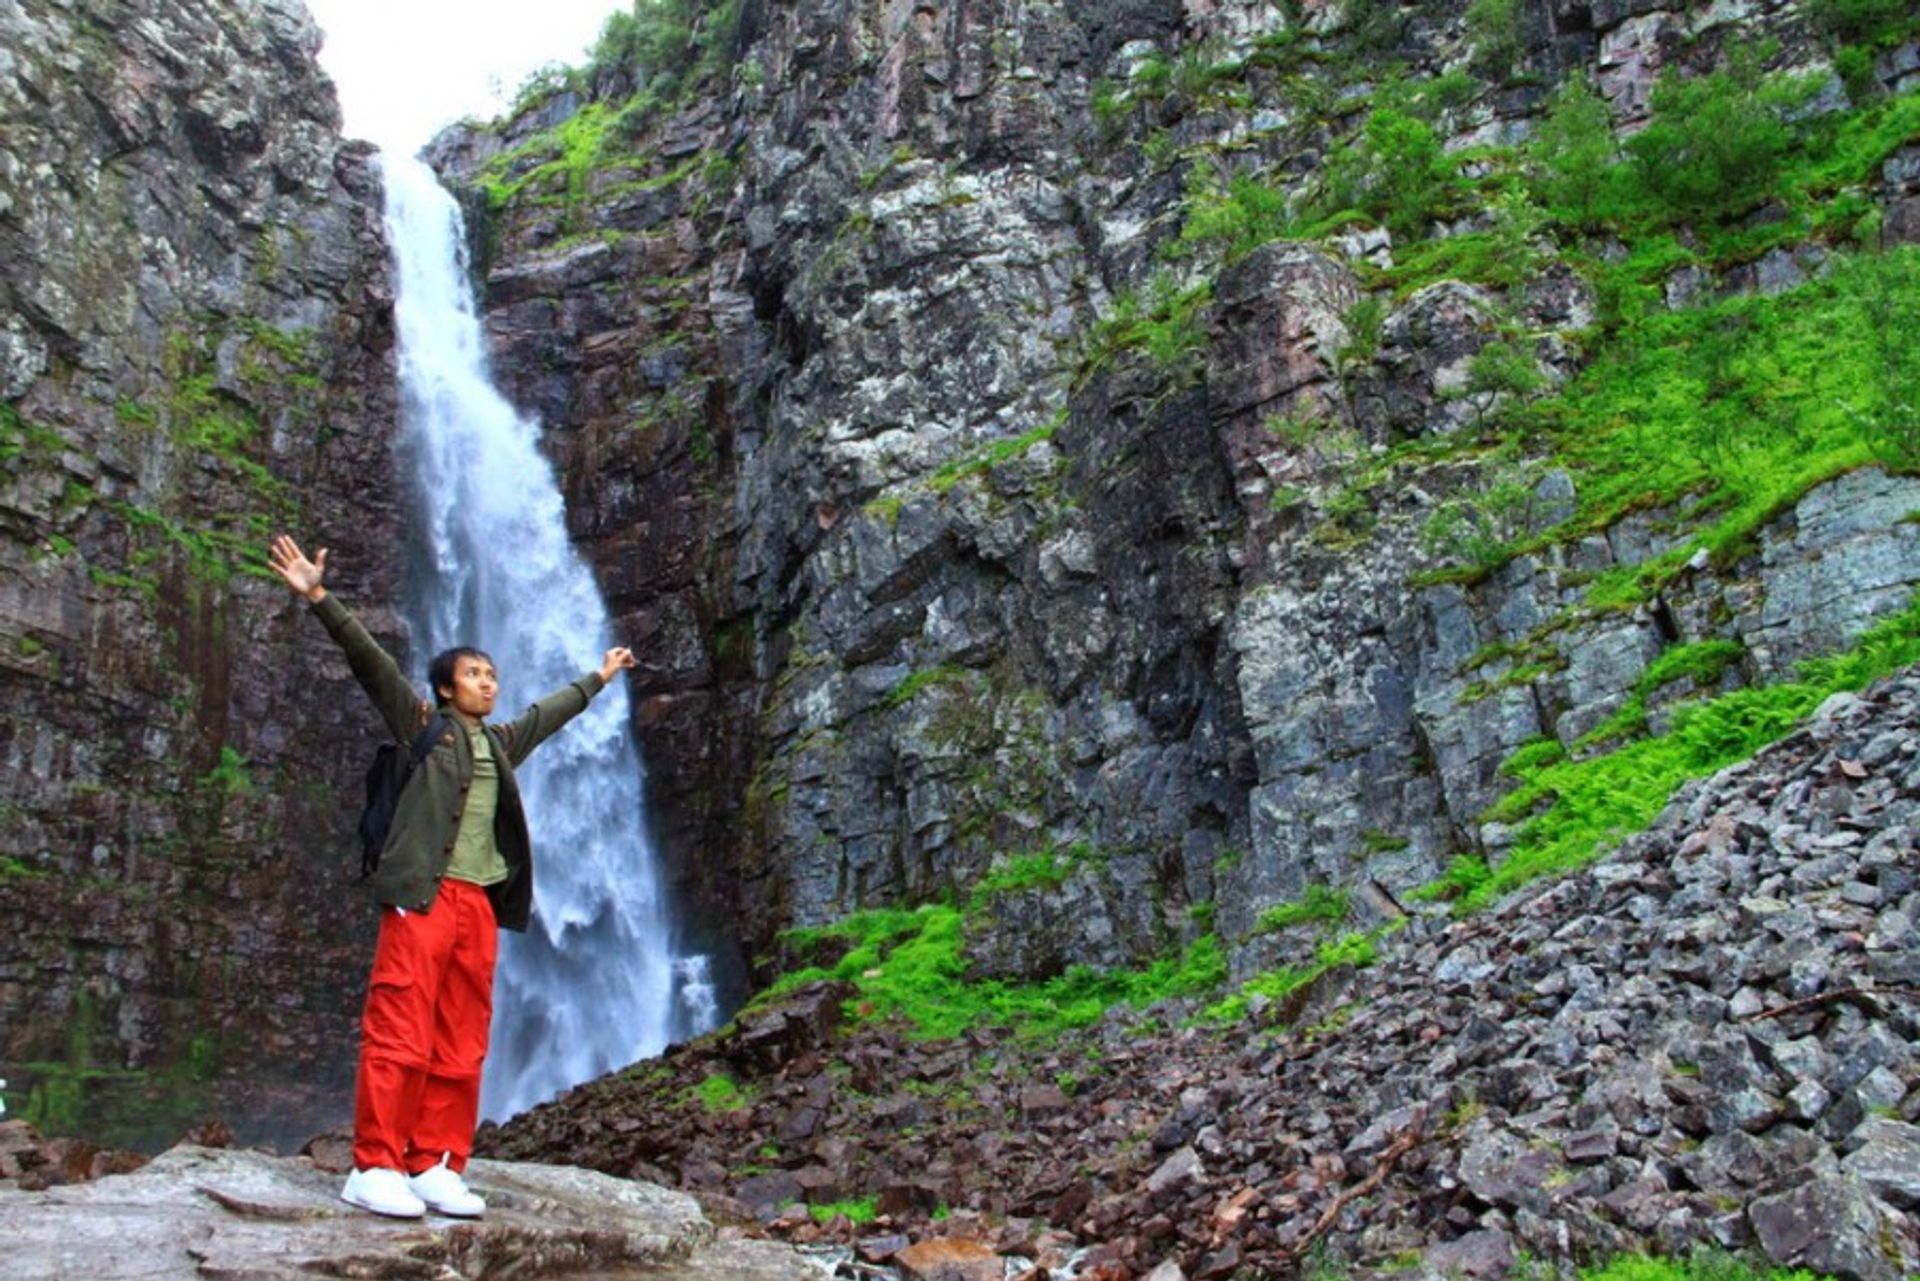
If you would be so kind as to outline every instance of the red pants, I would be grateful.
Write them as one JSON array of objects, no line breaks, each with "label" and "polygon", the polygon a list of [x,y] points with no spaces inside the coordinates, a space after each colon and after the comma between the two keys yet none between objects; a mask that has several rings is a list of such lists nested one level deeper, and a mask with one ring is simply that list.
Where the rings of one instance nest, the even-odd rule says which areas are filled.
[{"label": "red pants", "polygon": [[477,1120],[481,1070],[488,1043],[493,975],[498,945],[495,917],[484,888],[452,879],[444,881],[430,912],[384,908],[363,1020],[355,1109],[354,1162],[359,1169],[383,1167],[419,1173],[447,1157],[450,1168],[460,1172],[466,1165]]}]

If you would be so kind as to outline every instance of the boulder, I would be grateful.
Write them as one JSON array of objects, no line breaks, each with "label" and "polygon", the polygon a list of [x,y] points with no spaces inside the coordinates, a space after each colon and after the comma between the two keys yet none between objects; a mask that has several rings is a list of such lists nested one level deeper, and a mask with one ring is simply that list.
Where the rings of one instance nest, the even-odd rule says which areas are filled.
[{"label": "boulder", "polygon": [[171,1276],[334,1276],[476,1278],[505,1274],[529,1278],[671,1267],[676,1278],[799,1281],[819,1273],[788,1248],[768,1243],[722,1242],[691,1196],[567,1166],[472,1161],[468,1180],[489,1202],[481,1220],[390,1220],[367,1214],[338,1200],[339,1179],[303,1158],[181,1145],[136,1172],[37,1193],[0,1193],[0,1251],[12,1276],[87,1276],[95,1281]]},{"label": "boulder", "polygon": [[965,1238],[933,1238],[908,1247],[895,1254],[892,1261],[906,1281],[1003,1281],[1005,1266],[998,1252],[985,1243]]},{"label": "boulder", "polygon": [[1889,1281],[1910,1274],[1917,1261],[1911,1234],[1901,1231],[1902,1217],[1880,1200],[1860,1180],[1842,1177],[1825,1177],[1809,1181],[1778,1195],[1756,1199],[1746,1212],[1758,1242],[1770,1260],[1783,1267],[1803,1268],[1849,1281]]},{"label": "boulder", "polygon": [[1920,1205],[1920,1127],[1876,1115],[1855,1128],[1848,1142],[1860,1144],[1841,1164],[1843,1171],[1857,1178],[1877,1195],[1893,1205],[1910,1210]]}]

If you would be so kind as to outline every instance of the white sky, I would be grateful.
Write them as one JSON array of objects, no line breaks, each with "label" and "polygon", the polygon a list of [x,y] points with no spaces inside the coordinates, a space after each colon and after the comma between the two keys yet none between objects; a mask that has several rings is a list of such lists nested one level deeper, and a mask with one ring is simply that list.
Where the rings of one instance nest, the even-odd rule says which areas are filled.
[{"label": "white sky", "polygon": [[319,60],[338,88],[348,137],[371,139],[385,149],[414,152],[443,126],[468,115],[490,118],[501,113],[529,72],[551,61],[579,65],[610,12],[625,7],[627,0],[305,0],[326,37]]}]

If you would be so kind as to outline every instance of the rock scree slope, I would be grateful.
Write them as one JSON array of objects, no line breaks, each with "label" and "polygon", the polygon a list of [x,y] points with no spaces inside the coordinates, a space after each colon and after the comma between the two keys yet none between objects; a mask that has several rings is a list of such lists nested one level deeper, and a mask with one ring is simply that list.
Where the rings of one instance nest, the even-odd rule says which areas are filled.
[{"label": "rock scree slope", "polygon": [[[1372,967],[1331,969],[1312,986],[1223,1027],[1170,1028],[1165,1016],[1115,1021],[1036,1050],[992,1034],[922,1043],[883,1023],[840,1023],[841,988],[827,986],[745,1014],[737,1027],[576,1091],[482,1136],[489,1151],[522,1159],[562,1159],[740,1199],[790,1237],[869,1239],[882,1254],[915,1239],[972,1235],[1066,1277],[1102,1264],[1131,1277],[1174,1263],[1185,1277],[1292,1275],[1314,1243],[1359,1275],[1506,1276],[1522,1257],[1553,1261],[1708,1247],[1755,1252],[1777,1265],[1863,1281],[1895,1281],[1920,1262],[1920,675],[1831,699],[1807,726],[1755,759],[1681,791],[1658,824],[1594,866],[1461,921],[1419,921],[1383,942]],[[807,1203],[832,1212],[863,1200],[884,1222],[816,1224]],[[703,1107],[699,1087],[720,1074],[738,1085],[726,1107]]]}]

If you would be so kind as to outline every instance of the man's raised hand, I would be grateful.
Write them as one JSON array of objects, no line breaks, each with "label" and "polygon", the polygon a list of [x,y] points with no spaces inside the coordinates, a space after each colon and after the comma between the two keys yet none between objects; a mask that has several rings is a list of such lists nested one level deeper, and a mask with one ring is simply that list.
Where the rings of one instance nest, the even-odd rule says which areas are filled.
[{"label": "man's raised hand", "polygon": [[604,683],[609,682],[618,671],[624,669],[631,669],[637,666],[637,660],[630,649],[626,647],[616,647],[606,652],[598,674]]},{"label": "man's raised hand", "polygon": [[328,551],[322,547],[310,561],[290,536],[282,534],[275,538],[270,548],[269,557],[270,566],[288,585],[291,590],[312,602],[319,602],[326,594],[322,582],[326,566]]}]

